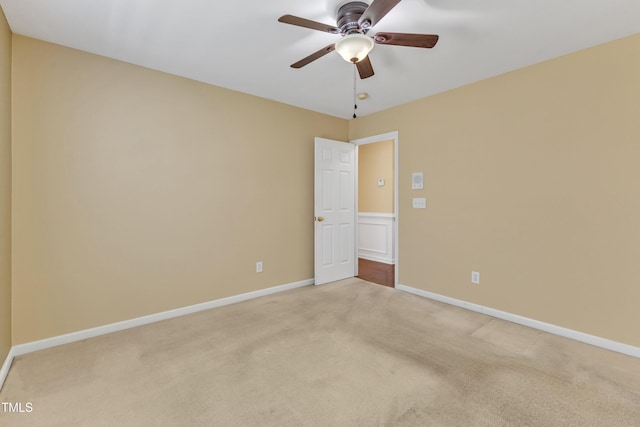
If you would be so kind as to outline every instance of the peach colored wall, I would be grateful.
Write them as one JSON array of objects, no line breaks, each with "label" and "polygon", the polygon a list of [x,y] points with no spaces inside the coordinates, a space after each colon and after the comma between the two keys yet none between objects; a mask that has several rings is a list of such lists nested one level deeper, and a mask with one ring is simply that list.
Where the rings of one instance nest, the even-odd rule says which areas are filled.
[{"label": "peach colored wall", "polygon": [[4,361],[11,346],[11,37],[11,33],[4,14],[0,8],[0,367]]},{"label": "peach colored wall", "polygon": [[[14,345],[237,294],[313,278],[313,154],[314,136],[343,140],[349,135],[347,121],[16,35],[13,39],[14,90],[13,243]],[[264,273],[255,274],[255,262],[264,262]]]},{"label": "peach colored wall", "polygon": [[[359,212],[379,213],[394,213],[394,197],[393,193],[394,187],[394,149],[393,140],[379,142],[361,145],[358,148],[358,208]],[[378,186],[378,180],[382,178],[386,181],[384,186]]]},{"label": "peach colored wall", "polygon": [[[640,125],[640,35],[636,35],[351,121],[350,140],[397,130],[399,134],[399,283],[636,346],[640,346],[638,264],[640,257]],[[411,172],[425,172],[425,190],[411,191]],[[427,210],[411,209],[411,198],[421,194],[427,198]],[[477,287],[469,282],[472,269],[481,273],[481,284]]]}]

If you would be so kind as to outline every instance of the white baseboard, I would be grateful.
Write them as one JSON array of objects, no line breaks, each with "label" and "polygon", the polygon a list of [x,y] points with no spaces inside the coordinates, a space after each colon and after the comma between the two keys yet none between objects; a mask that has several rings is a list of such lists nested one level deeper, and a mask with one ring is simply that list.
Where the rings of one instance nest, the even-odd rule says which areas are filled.
[{"label": "white baseboard", "polygon": [[638,358],[640,358],[640,348],[573,330],[510,313],[483,306],[415,288],[400,284],[395,288],[403,291],[477,312],[536,329],[556,335],[568,338],[606,349]]},{"label": "white baseboard", "polygon": [[12,357],[18,356],[33,352],[106,334],[186,315],[251,299],[314,284],[313,278],[301,281],[277,286],[219,299],[176,309],[166,311],[106,325],[62,335],[13,346],[11,350]]},{"label": "white baseboard", "polygon": [[371,261],[378,262],[386,264],[393,265],[396,263],[393,259],[381,257],[372,256],[368,255],[358,254],[358,258],[360,258]]},{"label": "white baseboard", "polygon": [[7,376],[13,361],[14,356],[15,356],[13,347],[11,348],[10,348],[9,352],[1,368],[0,369],[0,390],[1,390],[4,384],[4,382]]}]

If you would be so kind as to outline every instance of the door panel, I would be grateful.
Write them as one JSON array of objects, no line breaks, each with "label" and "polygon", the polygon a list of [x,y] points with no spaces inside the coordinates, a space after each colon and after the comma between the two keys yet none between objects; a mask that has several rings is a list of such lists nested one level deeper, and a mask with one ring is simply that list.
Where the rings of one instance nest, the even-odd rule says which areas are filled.
[{"label": "door panel", "polygon": [[315,145],[315,206],[314,210],[315,220],[315,283],[320,284],[355,276],[355,146],[347,143],[316,138]]}]

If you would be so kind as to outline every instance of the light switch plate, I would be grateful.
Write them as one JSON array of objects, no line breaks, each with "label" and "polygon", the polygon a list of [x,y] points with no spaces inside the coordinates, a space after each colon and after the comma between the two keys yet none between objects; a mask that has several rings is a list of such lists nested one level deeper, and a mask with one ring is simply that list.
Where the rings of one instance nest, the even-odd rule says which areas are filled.
[{"label": "light switch plate", "polygon": [[413,198],[413,208],[424,209],[426,209],[426,198]]}]

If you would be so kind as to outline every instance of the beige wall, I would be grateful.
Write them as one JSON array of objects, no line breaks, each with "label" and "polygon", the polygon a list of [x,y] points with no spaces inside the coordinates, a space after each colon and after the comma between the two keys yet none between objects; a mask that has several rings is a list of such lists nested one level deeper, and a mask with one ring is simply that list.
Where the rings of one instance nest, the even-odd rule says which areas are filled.
[{"label": "beige wall", "polygon": [[[348,136],[348,122],[343,120],[15,35],[13,45],[14,84],[13,243],[14,345],[241,293],[312,278],[313,268],[313,145],[314,136],[343,140]],[[264,261],[264,273],[255,274],[255,261]]]},{"label": "beige wall", "polygon": [[[394,209],[393,191],[394,189],[394,149],[393,140],[389,140],[379,142],[361,145],[358,148],[358,212],[385,213],[393,213]],[[378,179],[382,178],[386,181],[384,186],[378,186]]]},{"label": "beige wall", "polygon": [[[640,253],[640,189],[639,146],[640,36],[624,39],[349,122],[14,35],[13,186],[13,249],[14,345],[199,302],[312,277],[312,208],[313,136],[351,140],[396,130],[400,133],[400,283],[638,346],[640,316],[635,306],[640,297],[635,274]],[[7,232],[8,146],[0,136],[0,202],[0,230]],[[425,190],[410,191],[411,172],[425,171]],[[428,210],[411,210],[411,198],[419,194],[428,198]],[[481,271],[481,286],[470,285],[470,270]],[[253,273],[256,260],[265,262],[265,273]],[[7,338],[0,338],[0,350],[7,350]],[[5,249],[0,266],[10,258]],[[0,306],[3,320],[9,306]],[[0,109],[0,121],[9,116]]]},{"label": "beige wall", "polygon": [[3,12],[0,8],[0,367],[4,361],[11,346],[11,32]]},{"label": "beige wall", "polygon": [[[465,300],[640,347],[640,324],[638,268],[640,257],[640,125],[640,34],[385,111],[350,122],[351,140],[398,129],[400,182],[399,280],[402,284]],[[425,172],[425,190],[410,191],[411,172]],[[411,197],[419,193],[427,197],[427,210],[411,210]],[[469,283],[472,269],[481,272],[481,285],[474,286]]]}]

